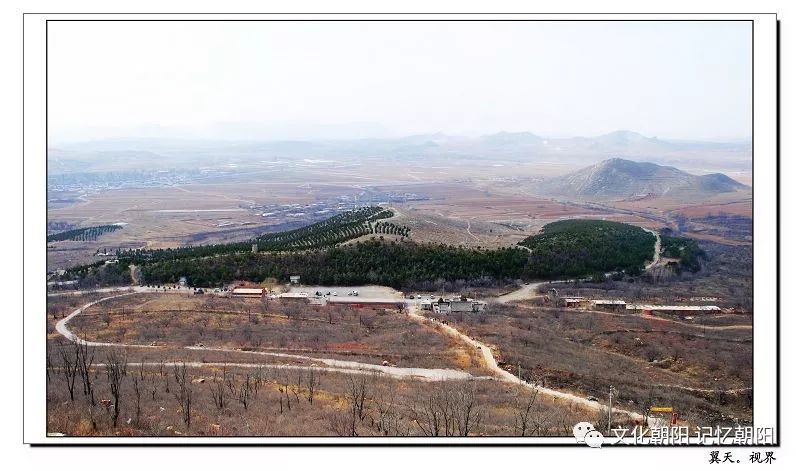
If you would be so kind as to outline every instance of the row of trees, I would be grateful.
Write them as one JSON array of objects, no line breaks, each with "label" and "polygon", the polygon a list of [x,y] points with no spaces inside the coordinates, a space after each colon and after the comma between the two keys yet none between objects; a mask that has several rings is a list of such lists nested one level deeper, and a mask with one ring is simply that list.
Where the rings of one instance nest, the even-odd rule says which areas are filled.
[{"label": "row of trees", "polygon": [[410,237],[410,228],[404,225],[399,225],[389,222],[383,222],[379,221],[373,227],[370,223],[371,233],[394,235],[397,235],[403,237]]},{"label": "row of trees", "polygon": [[393,212],[378,206],[360,208],[345,212],[320,222],[292,230],[262,235],[249,241],[232,243],[207,245],[192,247],[183,247],[175,249],[134,249],[118,252],[119,260],[138,265],[154,262],[250,252],[253,244],[257,244],[258,252],[280,252],[319,249],[331,247],[375,232],[374,222],[394,216]]},{"label": "row of trees", "polygon": [[122,228],[118,225],[102,225],[100,226],[96,226],[74,229],[49,235],[47,237],[47,242],[53,242],[69,240],[76,241],[93,241],[103,234],[112,232]]}]

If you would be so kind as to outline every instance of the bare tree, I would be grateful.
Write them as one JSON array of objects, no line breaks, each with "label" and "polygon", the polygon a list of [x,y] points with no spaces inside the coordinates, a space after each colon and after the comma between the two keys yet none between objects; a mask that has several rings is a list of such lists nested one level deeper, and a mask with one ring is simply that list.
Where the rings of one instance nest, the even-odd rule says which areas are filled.
[{"label": "bare tree", "polygon": [[366,412],[365,404],[368,397],[368,387],[366,375],[359,375],[358,378],[353,377],[356,375],[348,375],[348,400],[355,419],[356,418],[360,421],[364,420]]},{"label": "bare tree", "polygon": [[91,379],[91,373],[94,357],[94,348],[89,346],[87,342],[79,341],[75,343],[77,361],[79,366],[79,371],[82,381],[84,394],[87,398],[90,404],[94,407],[95,401],[94,392]]},{"label": "bare tree", "polygon": [[351,419],[351,415],[348,410],[342,410],[331,413],[328,417],[328,428],[334,433],[339,436],[355,436],[355,431]]},{"label": "bare tree", "polygon": [[467,436],[479,427],[484,415],[483,408],[477,403],[477,388],[473,380],[456,385],[451,392],[454,419],[456,430],[460,436]]},{"label": "bare tree", "polygon": [[178,400],[182,415],[183,421],[188,429],[191,425],[191,415],[192,393],[191,383],[187,381],[187,369],[184,361],[179,367],[176,363],[173,368],[173,371],[177,386],[174,396]]},{"label": "bare tree", "polygon": [[299,404],[300,391],[303,389],[303,374],[302,370],[299,370],[295,383],[291,387],[291,391],[295,399],[295,402]]},{"label": "bare tree", "polygon": [[107,376],[110,389],[113,399],[113,406],[112,419],[113,427],[117,426],[118,419],[120,408],[120,397],[122,381],[125,375],[127,360],[126,356],[120,357],[113,350],[108,354],[105,366]]},{"label": "bare tree", "polygon": [[280,411],[281,415],[283,413],[284,397],[288,411],[291,411],[291,403],[289,395],[290,380],[287,372],[284,374],[278,374],[276,380],[278,387],[279,397]]},{"label": "bare tree", "polygon": [[51,371],[55,371],[52,362],[51,356],[49,352],[48,351],[46,354],[46,379],[49,384],[51,380]]},{"label": "bare tree", "polygon": [[215,373],[213,382],[209,385],[215,406],[219,409],[225,409],[228,404],[228,396],[226,392],[227,371],[225,366],[223,366],[222,377],[220,380]]},{"label": "bare tree", "polygon": [[366,404],[369,397],[367,379],[364,375],[349,375],[347,381],[347,388],[346,392],[347,408],[339,411],[329,417],[329,426],[334,433],[341,436],[359,436],[359,424],[363,421],[366,416],[367,410]]},{"label": "bare tree", "polygon": [[530,434],[532,430],[532,422],[534,418],[534,406],[538,397],[539,390],[534,387],[529,390],[519,394],[514,401],[514,434],[523,437]]},{"label": "bare tree", "polygon": [[423,398],[414,398],[408,405],[409,412],[414,423],[425,436],[432,436],[448,435],[442,430],[446,430],[444,415],[447,409],[442,407],[442,402],[438,396],[438,391]]},{"label": "bare tree", "polygon": [[305,383],[306,387],[306,398],[308,402],[313,404],[313,401],[316,389],[319,387],[321,379],[321,373],[315,368],[311,368],[308,372]]},{"label": "bare tree", "polygon": [[76,355],[73,357],[65,346],[61,346],[59,350],[63,366],[62,371],[65,377],[67,387],[71,401],[74,401],[74,391],[75,381],[78,374],[79,362]]},{"label": "bare tree", "polygon": [[408,431],[403,432],[401,427],[402,417],[398,410],[396,399],[396,392],[395,388],[390,387],[379,393],[374,395],[372,399],[373,407],[377,414],[376,427],[379,434],[396,436],[401,435],[407,435]]},{"label": "bare tree", "polygon": [[140,408],[141,400],[141,393],[140,382],[139,377],[133,376],[133,387],[135,395],[136,405],[135,422],[138,427],[140,421],[141,407]]},{"label": "bare tree", "polygon": [[238,401],[241,403],[246,411],[252,394],[252,383],[250,375],[246,373],[245,379],[239,386],[237,396]]},{"label": "bare tree", "polygon": [[475,384],[471,382],[459,382],[439,386],[426,398],[413,401],[408,407],[414,422],[423,434],[427,436],[467,436],[478,428],[483,417],[483,408],[478,404]]}]

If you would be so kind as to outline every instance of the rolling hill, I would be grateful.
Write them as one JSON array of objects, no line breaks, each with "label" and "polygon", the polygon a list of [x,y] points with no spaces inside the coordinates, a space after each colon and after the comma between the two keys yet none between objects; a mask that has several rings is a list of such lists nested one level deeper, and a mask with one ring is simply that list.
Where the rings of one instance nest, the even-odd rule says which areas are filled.
[{"label": "rolling hill", "polygon": [[560,177],[547,180],[540,185],[539,190],[542,194],[581,199],[597,199],[606,200],[639,198],[649,196],[687,199],[746,190],[750,187],[737,182],[724,174],[716,173],[704,175],[693,175],[673,167],[660,165],[648,162],[638,162],[617,158],[613,158]]},{"label": "rolling hill", "polygon": [[525,268],[532,278],[555,278],[566,275],[577,276],[623,270],[630,274],[640,274],[645,263],[653,257],[653,248],[656,240],[655,236],[639,227],[618,222],[599,220],[562,220],[545,225],[540,233],[529,237],[518,243],[530,251],[529,265]]}]

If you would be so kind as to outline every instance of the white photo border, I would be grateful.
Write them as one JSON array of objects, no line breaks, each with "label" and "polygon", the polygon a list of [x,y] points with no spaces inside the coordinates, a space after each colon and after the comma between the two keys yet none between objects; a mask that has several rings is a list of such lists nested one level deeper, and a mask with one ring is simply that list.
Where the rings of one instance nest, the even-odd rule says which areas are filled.
[{"label": "white photo border", "polygon": [[185,444],[208,445],[228,444],[277,445],[479,445],[577,446],[573,438],[534,438],[480,437],[457,438],[393,437],[389,438],[253,437],[46,437],[45,319],[46,305],[46,167],[47,143],[46,116],[46,33],[48,20],[306,20],[486,20],[539,21],[544,20],[601,21],[752,21],[753,87],[753,247],[754,251],[753,408],[754,427],[774,428],[776,444],[780,433],[779,349],[778,246],[778,95],[777,16],[772,14],[406,14],[69,14],[32,13],[23,15],[24,56],[23,105],[24,192],[23,217],[24,255],[23,299],[24,443],[53,445],[120,444]]}]

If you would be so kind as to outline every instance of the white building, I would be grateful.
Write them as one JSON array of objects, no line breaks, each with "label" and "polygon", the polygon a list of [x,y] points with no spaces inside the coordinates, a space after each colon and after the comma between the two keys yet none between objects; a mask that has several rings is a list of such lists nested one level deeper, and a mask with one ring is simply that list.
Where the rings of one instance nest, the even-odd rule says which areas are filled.
[{"label": "white building", "polygon": [[262,297],[266,291],[263,288],[234,288],[231,293],[233,297]]}]

